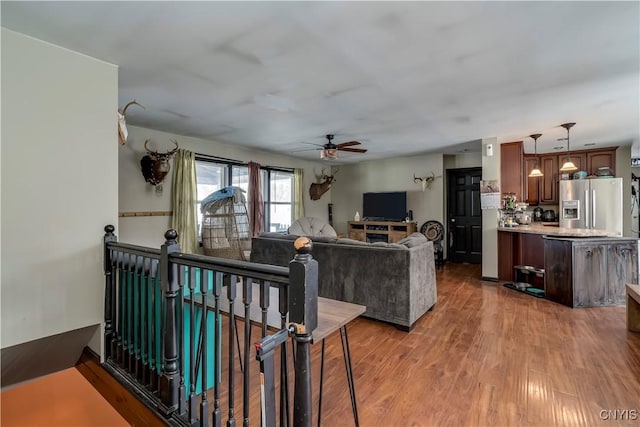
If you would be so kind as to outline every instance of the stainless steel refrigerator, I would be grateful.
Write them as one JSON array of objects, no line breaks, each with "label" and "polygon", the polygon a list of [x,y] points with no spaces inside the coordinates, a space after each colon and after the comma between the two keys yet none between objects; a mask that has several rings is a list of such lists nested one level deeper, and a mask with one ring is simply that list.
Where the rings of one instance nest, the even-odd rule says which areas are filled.
[{"label": "stainless steel refrigerator", "polygon": [[596,178],[592,179],[561,180],[559,188],[560,212],[559,226],[569,228],[597,229],[614,232],[621,236],[623,229],[623,210],[622,206],[623,188],[622,178]]}]

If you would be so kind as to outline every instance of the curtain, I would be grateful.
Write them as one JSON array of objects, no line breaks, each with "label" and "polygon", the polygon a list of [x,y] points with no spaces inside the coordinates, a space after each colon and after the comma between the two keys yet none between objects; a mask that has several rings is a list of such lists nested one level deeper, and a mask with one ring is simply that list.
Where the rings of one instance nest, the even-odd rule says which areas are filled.
[{"label": "curtain", "polygon": [[178,241],[183,252],[190,253],[198,253],[197,228],[196,212],[197,192],[195,157],[194,153],[183,149],[179,149],[176,154],[173,164],[172,208],[173,212],[172,221],[172,228],[176,230],[178,234]]},{"label": "curtain", "polygon": [[294,171],[294,221],[305,216],[304,201],[304,170],[300,168],[296,168]]},{"label": "curtain", "polygon": [[248,163],[249,178],[248,195],[249,217],[250,228],[252,237],[258,236],[264,229],[264,206],[261,191],[261,185],[260,164],[253,162]]}]

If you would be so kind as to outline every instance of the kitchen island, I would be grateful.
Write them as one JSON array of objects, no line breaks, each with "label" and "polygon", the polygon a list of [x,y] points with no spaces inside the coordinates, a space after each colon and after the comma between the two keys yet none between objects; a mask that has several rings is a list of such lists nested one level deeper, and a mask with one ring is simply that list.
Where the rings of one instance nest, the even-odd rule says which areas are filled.
[{"label": "kitchen island", "polygon": [[525,265],[545,270],[544,280],[545,298],[572,307],[593,307],[611,305],[621,305],[625,303],[625,283],[638,283],[639,259],[639,239],[620,237],[606,231],[531,225],[527,226],[507,227],[498,227],[498,247],[499,251],[498,270],[500,280],[515,281],[514,265]]}]

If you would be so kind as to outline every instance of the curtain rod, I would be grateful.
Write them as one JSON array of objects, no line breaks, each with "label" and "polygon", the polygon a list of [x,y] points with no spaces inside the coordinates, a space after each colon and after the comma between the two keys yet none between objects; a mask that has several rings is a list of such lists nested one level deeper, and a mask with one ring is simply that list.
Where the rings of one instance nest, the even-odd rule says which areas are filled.
[{"label": "curtain rod", "polygon": [[[196,160],[215,161],[221,161],[229,164],[236,165],[241,165],[245,166],[249,163],[222,157],[207,155],[205,154],[195,153]],[[294,172],[294,168],[290,168],[275,166],[261,165],[262,168],[279,171],[290,172]]]}]

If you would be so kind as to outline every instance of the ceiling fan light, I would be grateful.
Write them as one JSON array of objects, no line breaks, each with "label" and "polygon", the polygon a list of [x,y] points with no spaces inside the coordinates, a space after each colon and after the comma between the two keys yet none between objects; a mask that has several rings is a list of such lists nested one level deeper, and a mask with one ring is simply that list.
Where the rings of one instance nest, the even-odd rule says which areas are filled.
[{"label": "ceiling fan light", "polygon": [[574,171],[578,169],[577,167],[572,161],[568,160],[569,161],[566,161],[560,169],[561,172],[567,172]]},{"label": "ceiling fan light", "polygon": [[528,176],[531,177],[541,177],[544,175],[538,167],[535,167],[530,173]]},{"label": "ceiling fan light", "polygon": [[325,149],[321,150],[320,155],[321,159],[330,160],[334,160],[338,158],[338,150],[336,149]]}]

